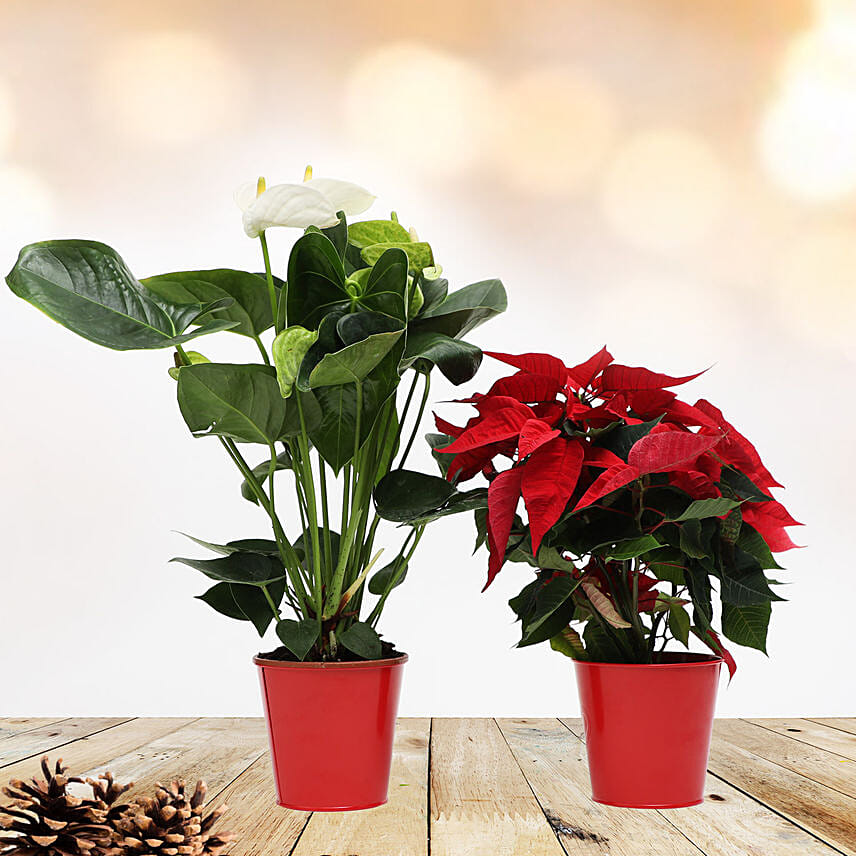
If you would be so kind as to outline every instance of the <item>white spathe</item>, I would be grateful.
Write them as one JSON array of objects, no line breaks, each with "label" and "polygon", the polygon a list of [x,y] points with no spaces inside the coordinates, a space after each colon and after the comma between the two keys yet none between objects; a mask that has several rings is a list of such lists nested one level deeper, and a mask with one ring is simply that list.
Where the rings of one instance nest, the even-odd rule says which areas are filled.
[{"label": "white spathe", "polygon": [[334,179],[318,178],[301,183],[275,185],[258,194],[256,183],[247,183],[238,188],[235,194],[235,201],[242,210],[244,230],[249,237],[255,238],[266,229],[277,226],[305,229],[309,226],[324,228],[335,225],[338,221],[337,211],[342,211],[349,216],[360,214],[369,208],[375,197],[359,185]]}]

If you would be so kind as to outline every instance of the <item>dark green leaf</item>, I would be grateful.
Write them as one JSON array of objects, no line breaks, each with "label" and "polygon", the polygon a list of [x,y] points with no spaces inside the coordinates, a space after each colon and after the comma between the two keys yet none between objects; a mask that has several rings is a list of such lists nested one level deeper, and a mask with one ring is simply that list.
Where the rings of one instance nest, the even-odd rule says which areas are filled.
[{"label": "dark green leaf", "polygon": [[617,560],[621,561],[634,558],[655,549],[659,548],[661,545],[653,535],[647,534],[640,537],[632,539],[617,542],[612,546],[603,549],[599,551],[604,557],[610,560]]},{"label": "dark green leaf", "polygon": [[318,639],[318,625],[316,621],[306,619],[299,621],[291,619],[285,619],[277,622],[276,631],[278,636],[286,648],[293,653],[298,660],[303,661]]},{"label": "dark green leaf", "polygon": [[220,555],[227,556],[237,552],[253,552],[271,556],[279,556],[279,550],[276,542],[269,539],[243,539],[231,541],[226,544],[219,544],[202,540],[185,533],[177,533],[182,535],[195,543]]},{"label": "dark green leaf", "polygon": [[376,631],[366,623],[357,621],[345,630],[338,638],[338,642],[354,654],[367,660],[381,659],[382,653],[381,641]]},{"label": "dark green leaf", "polygon": [[381,518],[395,522],[408,522],[440,509],[456,493],[456,489],[442,478],[408,470],[394,470],[382,479],[375,489],[374,498],[377,513]]},{"label": "dark green leaf", "polygon": [[477,347],[461,340],[451,338],[441,333],[418,331],[408,336],[401,367],[406,368],[415,364],[417,369],[423,371],[436,365],[446,378],[457,385],[467,382],[475,375],[482,361],[482,351]]},{"label": "dark green leaf", "polygon": [[507,309],[507,299],[504,287],[499,280],[494,279],[471,284],[447,296],[445,300],[429,309],[424,310],[420,316],[412,322],[413,332],[438,332],[454,338],[460,338],[485,321]]},{"label": "dark green leaf", "polygon": [[286,412],[286,403],[281,396],[274,368],[262,365],[208,363],[183,367],[179,373],[178,386],[178,400],[182,415],[194,436],[218,435],[228,437],[240,442],[271,444],[282,436]]},{"label": "dark green leaf", "polygon": [[448,472],[451,464],[454,459],[454,455],[441,453],[439,450],[451,444],[456,439],[448,435],[435,433],[429,433],[424,436],[432,451],[432,456],[437,463],[444,478]]},{"label": "dark green leaf", "polygon": [[581,581],[566,575],[557,575],[539,590],[535,597],[535,607],[530,617],[524,622],[523,635],[517,647],[522,647],[544,641],[557,633],[554,625],[558,622],[560,629],[568,624],[574,609],[572,594]]},{"label": "dark green leaf", "polygon": [[448,294],[448,280],[441,277],[432,280],[430,279],[420,278],[419,285],[423,295],[423,304],[421,308],[421,313],[423,314],[434,308],[443,302],[446,298]]},{"label": "dark green leaf", "polygon": [[284,579],[284,572],[280,559],[254,552],[235,552],[221,558],[202,560],[180,557],[173,558],[169,561],[182,563],[200,571],[210,578],[218,581],[258,586],[269,584]]},{"label": "dark green leaf", "polygon": [[620,424],[603,434],[600,438],[600,444],[626,461],[630,450],[635,443],[643,437],[647,436],[654,427],[664,418],[662,416],[648,422],[631,425]]},{"label": "dark green leaf", "polygon": [[768,545],[760,533],[748,524],[744,523],[737,541],[737,546],[757,559],[762,569],[782,570],[782,568],[775,559]]},{"label": "dark green leaf", "polygon": [[688,557],[699,559],[708,557],[711,551],[709,537],[706,539],[706,532],[699,519],[691,518],[683,523],[680,527],[680,549]]},{"label": "dark green leaf", "polygon": [[[368,583],[368,588],[370,593],[376,595],[382,595],[389,589],[394,588],[401,584],[404,580],[407,574],[408,566],[406,562],[401,566],[398,560],[394,560],[372,575]],[[393,583],[396,574],[398,574],[397,580]]]},{"label": "dark green leaf", "polygon": [[722,628],[725,636],[738,644],[754,648],[766,654],[766,643],[768,626],[771,614],[771,602],[767,600],[760,603],[740,606],[726,602],[722,603]]},{"label": "dark green leaf", "polygon": [[408,281],[408,257],[401,249],[387,248],[371,262],[373,266],[369,274],[364,279],[364,285],[357,299],[361,306],[375,312],[381,312],[404,323],[407,319]]},{"label": "dark green leaf", "polygon": [[[412,525],[422,525],[443,517],[463,512],[481,509],[488,509],[487,488],[477,488],[466,492],[455,493],[438,509],[408,521]],[[510,556],[509,560],[514,561]]]},{"label": "dark green leaf", "polygon": [[[232,618],[251,622],[260,636],[264,635],[274,616],[269,604],[260,587],[220,582],[198,597],[218,612]],[[284,593],[285,583],[281,581],[268,586],[269,594],[276,605],[281,601]]]},{"label": "dark green leaf", "polygon": [[299,325],[313,330],[318,328],[323,318],[334,309],[348,310],[351,303],[350,297],[345,290],[345,276],[343,264],[332,242],[320,232],[308,232],[294,244],[288,261],[288,293],[287,300],[289,325]]},{"label": "dark green leaf", "polygon": [[222,319],[236,322],[231,332],[251,337],[260,334],[274,325],[267,283],[263,277],[244,271],[228,269],[209,270],[175,272],[147,278],[141,281],[145,288],[162,299],[174,303],[211,303],[228,298],[232,299],[232,305],[217,311],[216,316],[203,316],[197,319],[201,322]]},{"label": "dark green leaf", "polygon": [[731,467],[723,466],[720,478],[721,482],[730,488],[739,498],[754,502],[758,502],[771,501],[771,497],[767,495],[758,487],[743,473]]},{"label": "dark green leaf", "polygon": [[345,213],[341,210],[337,214],[339,221],[336,225],[319,230],[328,238],[334,246],[340,258],[344,261],[349,239],[349,229]]},{"label": "dark green leaf", "polygon": [[721,517],[739,505],[740,503],[723,497],[704,499],[693,501],[681,515],[675,518],[670,518],[675,522],[679,522],[694,519],[701,519],[715,517]]},{"label": "dark green leaf", "polygon": [[[268,478],[270,469],[270,461],[267,460],[254,467],[252,471],[257,480],[262,483]],[[276,456],[276,471],[292,468],[292,462],[290,453],[285,451]],[[258,505],[258,500],[255,494],[251,488],[249,482],[245,479],[241,485],[241,493],[244,498]]]},{"label": "dark green leaf", "polygon": [[722,573],[721,597],[723,601],[738,606],[757,605],[772,600],[779,600],[778,596],[771,590],[758,560],[753,556],[745,552],[739,548],[735,548],[733,561],[723,562]]},{"label": "dark green leaf", "polygon": [[218,307],[223,308],[232,301],[176,303],[162,299],[145,289],[133,276],[119,255],[109,246],[94,241],[60,240],[32,244],[23,248],[14,267],[6,279],[11,290],[68,329],[97,344],[116,350],[151,349],[168,347],[185,342],[204,334],[232,328],[236,322],[224,319],[212,319],[189,332],[184,332]]},{"label": "dark green leaf", "polygon": [[569,625],[551,638],[550,639],[550,645],[552,649],[569,657],[576,660],[587,660],[588,657],[581,639],[578,633]]},{"label": "dark green leaf", "polygon": [[[595,662],[618,663],[626,661],[626,656],[621,646],[615,639],[612,633],[605,631],[597,621],[588,621],[583,632],[583,638],[589,661]],[[627,631],[615,630],[614,633],[623,633]]]}]

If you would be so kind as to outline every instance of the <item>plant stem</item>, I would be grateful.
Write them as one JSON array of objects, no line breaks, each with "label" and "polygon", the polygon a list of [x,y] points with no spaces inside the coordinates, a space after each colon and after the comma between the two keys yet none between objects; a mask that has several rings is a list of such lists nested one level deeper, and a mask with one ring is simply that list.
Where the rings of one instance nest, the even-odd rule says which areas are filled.
[{"label": "plant stem", "polygon": [[427,402],[430,389],[430,374],[425,372],[425,383],[422,398],[410,438],[397,468],[402,469],[417,435]]},{"label": "plant stem", "polygon": [[[425,530],[425,525],[413,528],[402,546],[396,560],[397,566],[390,580],[388,585],[366,620],[373,627],[377,624],[389,594],[398,582],[403,572],[413,555]],[[413,542],[405,556],[404,552],[411,537],[413,537]]]},{"label": "plant stem", "polygon": [[259,235],[263,255],[268,291],[275,331],[278,335],[282,328],[279,323],[276,291],[272,273],[268,247],[265,233],[263,230]]},{"label": "plant stem", "polygon": [[267,601],[274,615],[277,622],[281,621],[281,615],[279,610],[277,606],[273,600],[266,586],[264,584],[261,588],[265,598]]},{"label": "plant stem", "polygon": [[332,571],[332,542],[329,521],[329,513],[326,474],[326,463],[318,451],[318,462],[320,477],[320,485],[324,542],[324,548],[325,568],[328,574]]},{"label": "plant stem", "polygon": [[254,335],[253,338],[261,354],[264,361],[265,365],[270,366],[271,364],[270,359],[266,350],[261,340],[258,335]]}]

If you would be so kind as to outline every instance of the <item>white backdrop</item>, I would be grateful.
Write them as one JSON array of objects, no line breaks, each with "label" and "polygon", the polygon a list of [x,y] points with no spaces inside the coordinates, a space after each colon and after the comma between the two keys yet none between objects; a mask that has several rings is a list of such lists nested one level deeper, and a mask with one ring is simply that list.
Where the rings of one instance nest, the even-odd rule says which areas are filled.
[{"label": "white backdrop", "polygon": [[[828,202],[802,199],[801,188],[765,170],[754,141],[777,65],[799,26],[771,13],[758,19],[778,26],[758,33],[748,19],[676,20],[662,3],[548,3],[531,17],[480,15],[469,29],[459,3],[443,8],[449,26],[432,26],[419,45],[395,46],[402,33],[373,29],[383,3],[342,25],[350,40],[325,54],[336,37],[321,20],[258,29],[249,10],[178,16],[176,3],[141,3],[138,16],[103,15],[106,4],[84,3],[75,16],[45,15],[36,26],[32,4],[13,3],[0,44],[0,97],[8,88],[15,122],[7,135],[0,109],[0,265],[10,268],[22,243],[49,237],[94,237],[116,247],[139,277],[171,270],[226,266],[259,270],[258,246],[243,235],[231,190],[261,172],[272,182],[298,180],[308,159],[322,175],[359,180],[378,194],[377,216],[394,208],[431,243],[453,286],[500,275],[508,288],[510,311],[470,337],[487,349],[551,351],[573,364],[607,344],[619,361],[675,374],[713,367],[681,394],[709,398],[753,441],[786,491],[782,498],[806,528],[791,531],[804,548],[784,555],[787,602],[774,605],[769,654],[734,648],[740,671],[719,698],[720,715],[855,715],[851,490],[856,482],[853,325],[856,320],[856,241],[852,187]],[[193,598],[208,586],[199,573],[166,560],[195,550],[174,529],[216,541],[266,534],[263,515],[238,495],[239,478],[214,439],[191,439],[175,404],[169,352],[115,353],[67,333],[4,289],[0,295],[0,526],[3,550],[0,583],[0,715],[255,715],[262,711],[251,657],[260,647],[250,625],[229,621]],[[381,630],[410,655],[401,708],[404,715],[574,715],[578,710],[570,661],[543,645],[520,651],[507,599],[521,588],[527,571],[508,565],[484,595],[485,553],[472,556],[472,521],[465,516],[436,522],[425,535],[406,582],[389,600]],[[538,81],[564,79],[560,97],[590,110],[551,109],[504,125],[503,161],[475,145],[471,97],[529,109],[530,66]],[[353,106],[360,93],[384,94],[371,77],[397,61],[380,39],[424,69],[420,86],[405,87],[424,118],[397,138],[374,100],[370,123]],[[183,30],[131,71],[113,56],[106,71],[99,58],[113,43],[149,50],[148,33]],[[255,359],[251,341],[225,335],[198,343],[211,358]],[[271,235],[273,262],[281,274],[293,234]],[[185,68],[186,32],[198,25],[205,49]],[[609,110],[579,80],[578,70],[599,78]],[[431,403],[461,396],[437,377]],[[487,364],[466,390],[486,386],[500,368]],[[410,462],[435,471],[422,445]]]}]

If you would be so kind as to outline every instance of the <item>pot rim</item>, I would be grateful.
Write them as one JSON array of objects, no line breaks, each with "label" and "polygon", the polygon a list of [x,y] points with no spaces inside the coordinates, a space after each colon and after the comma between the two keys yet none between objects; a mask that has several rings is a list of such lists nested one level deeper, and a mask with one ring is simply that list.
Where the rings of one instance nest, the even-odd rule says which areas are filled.
[{"label": "pot rim", "polygon": [[690,655],[700,658],[688,661],[653,663],[615,663],[579,660],[574,660],[574,667],[595,667],[613,669],[644,669],[653,670],[695,668],[721,664],[725,662],[723,658],[717,655],[697,654]]},{"label": "pot rim", "polygon": [[388,668],[406,663],[409,659],[409,655],[405,653],[397,657],[374,660],[335,662],[299,662],[268,659],[257,655],[253,657],[253,662],[261,668],[272,668],[330,670],[336,671],[341,670]]}]

